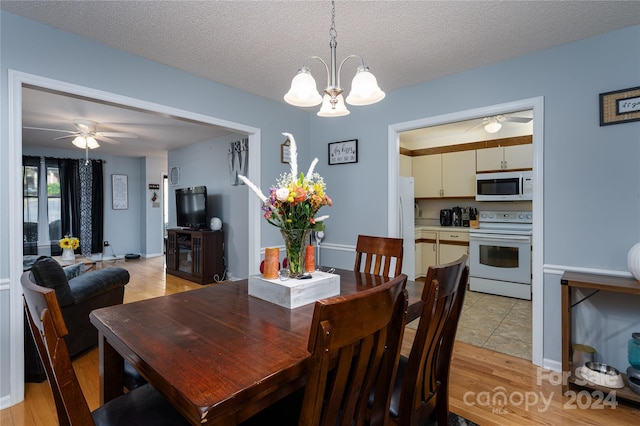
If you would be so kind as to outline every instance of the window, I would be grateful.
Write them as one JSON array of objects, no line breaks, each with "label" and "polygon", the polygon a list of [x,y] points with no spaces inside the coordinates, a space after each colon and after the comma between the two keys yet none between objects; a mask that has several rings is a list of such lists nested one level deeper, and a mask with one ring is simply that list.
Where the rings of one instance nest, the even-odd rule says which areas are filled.
[{"label": "window", "polygon": [[57,164],[54,165],[47,162],[46,170],[47,168],[47,191],[46,195],[47,199],[47,221],[49,229],[49,237],[51,241],[58,241],[62,238],[61,225],[61,191],[59,170]]},{"label": "window", "polygon": [[62,237],[61,228],[61,191],[59,169],[56,161],[46,160],[37,157],[24,157],[23,164],[23,254],[38,255],[38,241],[43,245],[51,245],[51,255],[59,254],[59,250],[57,243]]},{"label": "window", "polygon": [[39,190],[39,158],[35,157],[25,157],[23,164],[23,254],[37,255],[38,235]]}]

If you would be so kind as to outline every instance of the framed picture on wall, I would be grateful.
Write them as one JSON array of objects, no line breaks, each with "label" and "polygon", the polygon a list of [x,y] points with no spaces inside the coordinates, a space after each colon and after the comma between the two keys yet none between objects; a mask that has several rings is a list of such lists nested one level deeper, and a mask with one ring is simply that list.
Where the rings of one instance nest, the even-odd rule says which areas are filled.
[{"label": "framed picture on wall", "polygon": [[357,139],[343,141],[330,143],[328,145],[328,164],[331,165],[353,163],[357,163],[358,159],[358,153],[357,151],[358,143]]},{"label": "framed picture on wall", "polygon": [[634,121],[640,121],[640,86],[627,89],[619,90],[600,94],[600,126],[631,122]]},{"label": "framed picture on wall", "polygon": [[124,210],[128,209],[128,179],[127,175],[112,174],[112,210]]}]

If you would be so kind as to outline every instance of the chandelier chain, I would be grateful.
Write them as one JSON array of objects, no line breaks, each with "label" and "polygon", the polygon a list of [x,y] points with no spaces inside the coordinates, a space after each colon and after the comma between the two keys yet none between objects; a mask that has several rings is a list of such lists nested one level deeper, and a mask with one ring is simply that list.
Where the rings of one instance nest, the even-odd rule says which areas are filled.
[{"label": "chandelier chain", "polygon": [[336,41],[335,40],[337,36],[337,32],[335,26],[335,17],[336,13],[335,6],[335,1],[332,1],[332,14],[331,21],[330,36],[332,41]]}]

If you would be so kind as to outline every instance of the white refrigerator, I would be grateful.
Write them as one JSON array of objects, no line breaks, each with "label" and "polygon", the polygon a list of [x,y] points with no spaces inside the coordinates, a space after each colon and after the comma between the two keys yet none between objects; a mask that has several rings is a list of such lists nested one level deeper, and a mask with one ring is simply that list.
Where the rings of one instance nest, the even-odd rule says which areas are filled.
[{"label": "white refrigerator", "polygon": [[415,280],[415,246],[414,223],[415,202],[414,195],[414,178],[399,176],[398,225],[398,235],[404,240],[403,247],[403,261],[402,272],[407,275],[409,280]]}]

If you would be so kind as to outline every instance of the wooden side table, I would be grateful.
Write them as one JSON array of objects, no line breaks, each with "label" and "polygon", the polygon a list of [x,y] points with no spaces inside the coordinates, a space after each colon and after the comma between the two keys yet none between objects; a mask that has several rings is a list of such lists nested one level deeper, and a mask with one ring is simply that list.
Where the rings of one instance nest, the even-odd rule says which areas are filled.
[{"label": "wooden side table", "polygon": [[79,263],[84,263],[86,267],[87,266],[94,266],[97,262],[93,260],[84,256],[76,254],[74,260],[62,260],[62,256],[52,256],[52,258],[58,262],[62,267],[73,265]]},{"label": "wooden side table", "polygon": [[[571,272],[565,272],[561,279],[562,339],[562,370],[564,374],[570,373],[568,380],[563,380],[563,393],[567,391],[571,384],[575,385],[576,378],[570,358],[571,354],[572,336],[572,299],[571,288],[589,289],[640,296],[640,284],[634,278]],[[605,395],[611,391],[615,390],[618,397],[640,403],[640,395],[633,392],[626,385],[622,389],[613,389],[587,383],[580,387],[602,391]]]}]

